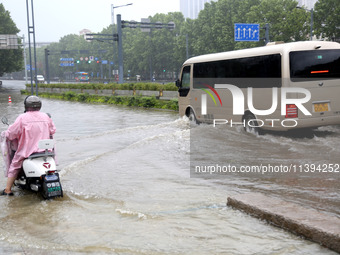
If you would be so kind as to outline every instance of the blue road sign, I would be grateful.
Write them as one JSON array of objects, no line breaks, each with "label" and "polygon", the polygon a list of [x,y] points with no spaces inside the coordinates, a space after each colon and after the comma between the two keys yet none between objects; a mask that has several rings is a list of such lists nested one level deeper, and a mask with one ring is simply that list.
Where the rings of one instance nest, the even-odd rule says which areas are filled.
[{"label": "blue road sign", "polygon": [[108,60],[102,60],[102,64],[108,64]]},{"label": "blue road sign", "polygon": [[[26,64],[26,69],[29,70],[30,70],[31,65],[30,67],[29,63],[27,66]],[[35,71],[35,68],[33,66],[32,69],[33,70]]]},{"label": "blue road sign", "polygon": [[60,65],[58,66],[65,67],[74,66],[74,58],[60,58]]},{"label": "blue road sign", "polygon": [[74,66],[74,63],[60,63],[61,68],[62,67],[65,67]]},{"label": "blue road sign", "polygon": [[235,23],[234,26],[234,35],[235,41],[259,41],[259,24],[249,24],[239,23]]},{"label": "blue road sign", "polygon": [[60,61],[65,61],[63,62],[68,61],[74,61],[74,58],[60,58]]}]

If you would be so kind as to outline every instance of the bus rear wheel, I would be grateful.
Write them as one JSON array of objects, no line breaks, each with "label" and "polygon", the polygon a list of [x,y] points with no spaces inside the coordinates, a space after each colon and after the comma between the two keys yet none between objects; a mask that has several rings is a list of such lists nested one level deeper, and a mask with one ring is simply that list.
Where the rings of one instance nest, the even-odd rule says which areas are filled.
[{"label": "bus rear wheel", "polygon": [[243,116],[244,125],[244,129],[247,133],[251,133],[259,135],[263,134],[262,130],[259,126],[257,121],[256,120],[255,116],[251,113],[246,113],[244,117]]}]

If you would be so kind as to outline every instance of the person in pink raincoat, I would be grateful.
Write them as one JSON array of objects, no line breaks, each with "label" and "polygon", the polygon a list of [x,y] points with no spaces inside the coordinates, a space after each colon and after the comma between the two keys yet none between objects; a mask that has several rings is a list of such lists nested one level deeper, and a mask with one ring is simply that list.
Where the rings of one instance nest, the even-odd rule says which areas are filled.
[{"label": "person in pink raincoat", "polygon": [[42,104],[40,98],[34,95],[26,97],[24,104],[26,113],[19,115],[14,124],[10,125],[5,133],[6,139],[12,141],[17,139],[18,146],[10,165],[7,174],[8,177],[6,187],[0,194],[1,195],[13,195],[11,188],[21,169],[23,160],[33,153],[42,151],[38,149],[38,141],[45,139],[49,139],[55,133],[56,129],[52,119],[45,113],[40,112],[41,106]]}]

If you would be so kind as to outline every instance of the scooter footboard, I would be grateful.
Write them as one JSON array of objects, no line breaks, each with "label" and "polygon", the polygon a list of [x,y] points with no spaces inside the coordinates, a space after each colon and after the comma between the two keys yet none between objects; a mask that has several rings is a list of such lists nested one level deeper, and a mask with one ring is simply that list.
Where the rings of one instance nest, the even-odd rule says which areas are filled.
[{"label": "scooter footboard", "polygon": [[42,194],[45,199],[48,199],[56,197],[63,197],[63,192],[59,176],[58,172],[53,174],[47,175],[43,175],[42,178]]}]

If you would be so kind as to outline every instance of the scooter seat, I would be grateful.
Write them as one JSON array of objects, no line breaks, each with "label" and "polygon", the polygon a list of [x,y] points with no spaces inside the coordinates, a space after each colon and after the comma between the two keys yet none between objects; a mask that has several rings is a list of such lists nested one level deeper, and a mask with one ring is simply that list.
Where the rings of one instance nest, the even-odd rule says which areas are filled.
[{"label": "scooter seat", "polygon": [[31,154],[28,158],[29,159],[44,157],[54,157],[55,155],[55,153],[53,152],[39,152]]}]

